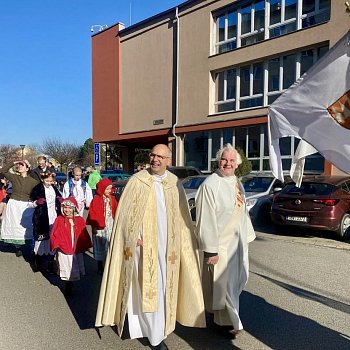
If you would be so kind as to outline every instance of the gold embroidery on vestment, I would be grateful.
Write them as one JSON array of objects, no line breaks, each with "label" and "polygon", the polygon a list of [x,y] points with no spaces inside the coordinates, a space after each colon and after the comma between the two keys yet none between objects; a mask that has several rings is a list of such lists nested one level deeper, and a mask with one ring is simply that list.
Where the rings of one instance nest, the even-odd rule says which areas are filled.
[{"label": "gold embroidery on vestment", "polygon": [[170,264],[175,264],[175,262],[177,259],[177,254],[176,256],[175,251],[172,251],[171,255],[168,257],[168,260],[172,263]]},{"label": "gold embroidery on vestment", "polygon": [[124,258],[125,260],[129,260],[129,257],[130,259],[133,255],[130,247],[126,247],[124,250]]},{"label": "gold embroidery on vestment", "polygon": [[154,290],[150,289],[149,290],[146,294],[146,295],[149,299],[153,299],[153,298],[156,294]]}]

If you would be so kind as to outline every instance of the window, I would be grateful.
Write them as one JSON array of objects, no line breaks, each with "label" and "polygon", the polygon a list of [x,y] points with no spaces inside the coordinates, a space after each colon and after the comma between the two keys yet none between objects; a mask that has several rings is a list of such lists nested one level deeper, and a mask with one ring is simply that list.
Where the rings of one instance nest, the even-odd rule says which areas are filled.
[{"label": "window", "polygon": [[190,133],[185,135],[184,144],[185,164],[189,166],[193,166],[199,169],[207,169],[208,165],[208,132],[199,132],[197,133]]},{"label": "window", "polygon": [[239,110],[267,105],[272,103],[302,75],[321,57],[328,51],[328,46],[322,46],[312,49],[306,50],[283,56],[272,58],[266,61],[240,67],[216,73],[215,78],[216,99],[215,102],[215,113],[225,112]]},{"label": "window", "polygon": [[222,53],[267,39],[283,35],[297,30],[330,20],[330,0],[256,0],[247,5],[242,6],[236,5],[230,5],[227,10],[221,11],[214,15],[215,37],[215,53]]},{"label": "window", "polygon": [[263,90],[264,86],[263,71],[263,63],[258,63],[256,64],[247,66],[240,68],[240,109],[242,109],[259,106],[263,106]]},{"label": "window", "polygon": [[216,34],[217,39],[216,46],[216,52],[220,53],[228,51],[237,48],[237,11],[228,12],[216,18],[216,25],[217,29]]},{"label": "window", "polygon": [[269,3],[270,13],[269,20],[270,18],[269,29],[269,37],[271,38],[285,34],[297,30],[297,0],[270,0]]},{"label": "window", "polygon": [[[251,163],[253,171],[270,171],[269,161],[267,127],[266,123],[252,126],[242,126],[233,128],[219,129],[212,130],[211,132],[199,132],[186,134],[184,139],[185,161],[185,166],[193,166],[203,171],[214,171],[217,167],[216,156],[216,152],[227,143],[231,143],[234,147],[242,149],[243,153]],[[283,170],[289,170],[291,165],[291,161],[297,146],[299,139],[292,137],[288,137],[280,139],[280,145]],[[319,153],[306,157],[305,168],[305,173],[322,173],[324,170],[324,159]]]},{"label": "window", "polygon": [[264,40],[265,14],[265,1],[261,0],[255,2],[250,6],[246,6],[239,11],[239,15],[241,16],[241,27],[240,46],[244,46],[258,42]]},{"label": "window", "polygon": [[302,5],[302,28],[308,27],[316,24],[324,22],[329,20],[330,16],[330,6],[331,0],[303,0]]},{"label": "window", "polygon": [[237,109],[235,105],[236,89],[236,69],[231,69],[217,74],[216,81],[217,86],[216,93],[217,98],[216,99],[216,105],[215,112],[223,112]]}]

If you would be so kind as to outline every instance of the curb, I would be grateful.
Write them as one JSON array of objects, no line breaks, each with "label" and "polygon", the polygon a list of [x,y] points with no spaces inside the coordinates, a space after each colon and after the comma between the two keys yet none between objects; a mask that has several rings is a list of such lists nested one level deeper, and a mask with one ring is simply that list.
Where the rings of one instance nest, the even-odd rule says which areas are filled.
[{"label": "curb", "polygon": [[333,241],[326,238],[302,237],[295,237],[279,236],[275,234],[271,233],[267,233],[258,231],[255,230],[257,237],[261,237],[272,240],[279,240],[293,243],[297,243],[306,245],[310,245],[323,247],[337,249],[346,251],[350,251],[350,241],[338,242],[340,241]]}]

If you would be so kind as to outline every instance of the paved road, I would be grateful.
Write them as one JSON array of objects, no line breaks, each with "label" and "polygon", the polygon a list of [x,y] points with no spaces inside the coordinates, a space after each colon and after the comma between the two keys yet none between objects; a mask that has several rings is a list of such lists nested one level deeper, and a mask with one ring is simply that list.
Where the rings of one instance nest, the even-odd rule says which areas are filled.
[{"label": "paved road", "polygon": [[[246,330],[240,338],[232,342],[221,337],[213,327],[203,330],[178,326],[174,334],[170,335],[166,341],[170,349],[220,349],[238,349],[257,350],[270,349],[287,350],[310,349],[350,349],[350,297],[349,293],[350,281],[349,273],[350,259],[349,244],[327,239],[316,244],[310,239],[297,235],[275,235],[260,231],[256,240],[250,246],[250,280],[241,298],[241,315]],[[57,276],[50,276],[32,272],[29,264],[22,258],[16,258],[13,252],[5,246],[0,246],[0,350],[33,349],[148,349],[146,342],[128,339],[120,340],[112,328],[104,327],[98,333],[94,328],[94,320],[101,277],[96,274],[95,262],[88,254],[85,258],[87,276],[75,286],[74,295],[66,300],[62,293],[62,284]]]}]

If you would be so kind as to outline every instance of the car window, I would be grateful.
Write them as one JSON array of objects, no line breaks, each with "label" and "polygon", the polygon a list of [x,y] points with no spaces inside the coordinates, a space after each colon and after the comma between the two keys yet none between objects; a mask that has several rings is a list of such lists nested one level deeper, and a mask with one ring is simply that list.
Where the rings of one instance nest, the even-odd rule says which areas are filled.
[{"label": "car window", "polygon": [[348,182],[343,183],[341,187],[342,189],[343,190],[349,193],[350,193],[350,181],[346,181]]},{"label": "car window", "polygon": [[205,179],[204,177],[199,177],[201,178],[191,178],[183,182],[183,187],[186,189],[198,189],[199,187]]},{"label": "car window", "polygon": [[256,193],[262,192],[266,192],[274,179],[273,177],[253,177],[251,178],[243,179],[243,185],[246,192],[258,192]]},{"label": "car window", "polygon": [[330,184],[322,183],[302,183],[300,188],[295,186],[295,184],[289,184],[285,186],[281,193],[282,194],[293,194],[297,193],[301,195],[318,195],[316,196],[325,195],[330,195],[336,188],[336,186]]},{"label": "car window", "polygon": [[198,175],[198,172],[197,171],[193,169],[189,169],[188,172],[188,176],[193,176]]}]

